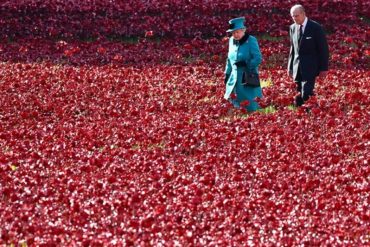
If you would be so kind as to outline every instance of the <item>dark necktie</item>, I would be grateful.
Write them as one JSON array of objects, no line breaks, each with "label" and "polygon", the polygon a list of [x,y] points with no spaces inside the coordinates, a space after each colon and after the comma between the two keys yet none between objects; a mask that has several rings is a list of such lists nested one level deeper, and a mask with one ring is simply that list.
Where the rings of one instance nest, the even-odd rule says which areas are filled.
[{"label": "dark necktie", "polygon": [[299,44],[301,40],[303,35],[303,25],[300,25],[298,39]]}]

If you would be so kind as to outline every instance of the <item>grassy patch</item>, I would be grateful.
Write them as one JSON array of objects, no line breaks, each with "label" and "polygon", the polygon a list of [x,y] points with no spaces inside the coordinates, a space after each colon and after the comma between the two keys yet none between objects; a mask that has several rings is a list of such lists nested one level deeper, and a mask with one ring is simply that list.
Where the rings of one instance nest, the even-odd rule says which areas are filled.
[{"label": "grassy patch", "polygon": [[272,36],[267,33],[263,33],[265,34],[257,35],[257,37],[258,39],[263,40],[270,41],[279,42],[287,38],[285,37],[278,37]]},{"label": "grassy patch", "polygon": [[211,96],[213,97],[207,97],[200,99],[200,102],[208,103],[217,101],[218,99],[217,100],[216,96]]},{"label": "grassy patch", "polygon": [[146,39],[152,42],[159,44],[162,42],[163,38],[164,37],[152,37],[148,38],[148,36]]},{"label": "grassy patch", "polygon": [[265,88],[269,87],[273,85],[272,79],[270,78],[269,78],[265,80],[261,80],[261,88]]},{"label": "grassy patch", "polygon": [[17,166],[16,166],[12,164],[13,165],[8,166],[10,167],[12,171],[16,171],[17,170]]},{"label": "grassy patch", "polygon": [[209,55],[205,54],[201,54],[197,56],[191,55],[190,53],[190,55],[183,57],[185,63],[189,64],[191,63],[195,63],[195,62],[203,60],[204,61],[211,60],[211,57]]},{"label": "grassy patch", "polygon": [[163,140],[162,142],[149,144],[139,143],[137,143],[131,146],[131,150],[135,151],[146,150],[162,149],[162,150],[166,148],[166,144]]},{"label": "grassy patch", "polygon": [[131,37],[115,36],[111,36],[113,37],[108,37],[108,40],[115,42],[120,42],[130,44],[135,44],[139,43],[139,38],[137,37]]},{"label": "grassy patch", "polygon": [[289,110],[296,111],[297,109],[297,107],[293,105],[290,105],[286,108]]},{"label": "grassy patch", "polygon": [[188,55],[190,56],[184,57],[184,62],[187,64],[192,63],[196,61],[197,57],[191,56],[193,55]]},{"label": "grassy patch", "polygon": [[342,46],[356,48],[354,49],[358,48],[357,44],[353,42],[348,43],[346,42],[342,42],[344,41],[340,42],[340,43]]},{"label": "grassy patch", "polygon": [[15,39],[11,37],[8,37],[7,40],[8,45],[9,44],[13,44],[15,41]]},{"label": "grassy patch", "polygon": [[265,107],[267,108],[258,109],[257,111],[264,114],[271,114],[276,112],[277,111],[275,107],[271,105],[272,106]]},{"label": "grassy patch", "polygon": [[157,44],[161,43],[162,39],[161,37],[145,37],[147,38],[134,36],[130,37],[124,36],[120,36],[116,35],[118,36],[111,36],[107,37],[108,40],[112,42],[119,42],[129,44],[138,44],[140,40],[145,39],[151,42],[157,43]]},{"label": "grassy patch", "polygon": [[26,241],[24,240],[18,244],[11,243],[11,244],[7,245],[3,245],[1,246],[15,247],[19,246],[20,247],[27,247],[28,246]]},{"label": "grassy patch", "polygon": [[139,144],[135,144],[131,146],[131,149],[135,151],[140,150],[141,149],[141,145]]},{"label": "grassy patch", "polygon": [[268,114],[272,114],[276,112],[278,110],[273,106],[268,106],[268,107],[256,110],[255,112],[247,112],[240,109],[235,108],[231,108],[227,114],[219,119],[222,122],[230,122],[235,120],[246,119],[250,117],[253,113],[258,112],[256,113]]},{"label": "grassy patch", "polygon": [[361,20],[365,23],[369,25],[370,25],[370,18],[369,18],[366,16],[361,16],[359,17],[360,19]]},{"label": "grassy patch", "polygon": [[160,149],[163,150],[166,148],[166,144],[163,142],[159,142],[161,143],[156,143],[148,145],[148,150]]},{"label": "grassy patch", "polygon": [[248,116],[249,115],[245,113],[241,113],[240,109],[235,108],[231,106],[231,107],[226,114],[226,115],[220,117],[219,120],[222,122],[230,122],[237,119],[243,118],[247,118]]},{"label": "grassy patch", "polygon": [[206,80],[205,85],[210,86],[214,86],[218,84],[217,82],[211,81],[207,81]]},{"label": "grassy patch", "polygon": [[286,54],[280,53],[274,53],[276,54],[272,54],[266,58],[263,64],[263,68],[266,69],[268,69],[276,67],[276,64],[285,64],[286,62],[287,57]]},{"label": "grassy patch", "polygon": [[235,115],[228,115],[224,116],[219,119],[222,122],[230,122],[240,119],[245,119],[249,117],[249,114],[244,113],[242,114],[235,113]]},{"label": "grassy patch", "polygon": [[96,42],[97,41],[97,37],[80,37],[79,39],[80,41],[89,43],[90,42]]}]

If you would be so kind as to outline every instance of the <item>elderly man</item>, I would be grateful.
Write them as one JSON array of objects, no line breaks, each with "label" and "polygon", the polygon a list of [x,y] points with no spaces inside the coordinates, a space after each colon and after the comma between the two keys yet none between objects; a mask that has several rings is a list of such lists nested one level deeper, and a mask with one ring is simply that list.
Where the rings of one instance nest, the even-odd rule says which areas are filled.
[{"label": "elderly man", "polygon": [[288,63],[288,74],[293,77],[293,79],[297,85],[297,91],[299,92],[295,99],[296,106],[301,106],[314,92],[315,80],[318,75],[321,78],[325,78],[327,74],[329,55],[328,46],[325,34],[320,24],[306,17],[305,11],[302,5],[294,5],[290,11],[291,16],[294,22],[290,27],[290,37],[291,45]]}]

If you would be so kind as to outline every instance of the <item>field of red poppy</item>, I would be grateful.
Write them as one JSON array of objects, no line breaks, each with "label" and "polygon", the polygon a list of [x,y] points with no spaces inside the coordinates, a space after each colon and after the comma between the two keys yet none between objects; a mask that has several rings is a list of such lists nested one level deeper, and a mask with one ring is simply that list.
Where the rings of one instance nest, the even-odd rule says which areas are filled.
[{"label": "field of red poppy", "polygon": [[[370,127],[370,45],[370,1],[303,1],[309,17],[321,23],[326,31],[330,49],[330,70],[327,79],[317,81],[316,95],[302,108],[292,107],[296,87],[285,71],[289,49],[288,28],[292,21],[288,13],[293,1],[152,0],[148,1],[17,0],[0,2],[0,246],[311,246],[362,246],[370,244]],[[257,36],[263,57],[260,72],[264,85],[260,112],[248,113],[231,107],[223,98],[224,88],[223,77],[227,48],[227,20],[240,16],[246,17],[249,32]]]}]

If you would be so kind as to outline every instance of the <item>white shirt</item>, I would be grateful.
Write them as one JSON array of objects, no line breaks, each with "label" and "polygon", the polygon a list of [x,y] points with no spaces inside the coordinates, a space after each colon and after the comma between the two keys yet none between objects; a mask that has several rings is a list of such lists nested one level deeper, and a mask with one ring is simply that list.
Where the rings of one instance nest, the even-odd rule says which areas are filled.
[{"label": "white shirt", "polygon": [[[308,19],[306,16],[305,19],[302,25],[302,34],[303,34],[308,21]],[[298,28],[299,31],[299,26],[301,26],[297,24]]]}]

